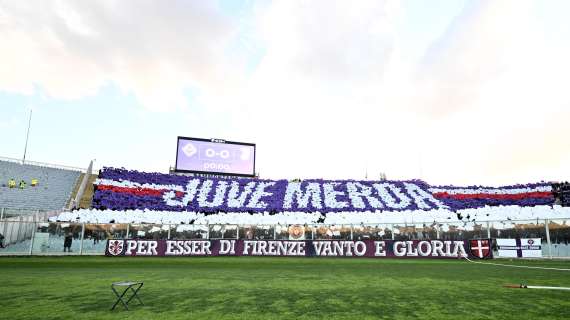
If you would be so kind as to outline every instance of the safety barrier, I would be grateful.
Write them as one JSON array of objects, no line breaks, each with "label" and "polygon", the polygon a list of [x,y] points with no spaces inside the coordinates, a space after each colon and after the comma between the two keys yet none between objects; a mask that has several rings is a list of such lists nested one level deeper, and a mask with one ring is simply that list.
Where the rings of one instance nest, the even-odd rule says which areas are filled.
[{"label": "safety barrier", "polygon": [[[355,225],[206,225],[180,224],[108,224],[32,221],[21,217],[13,221],[0,221],[0,232],[4,237],[3,244],[4,248],[0,248],[0,255],[104,255],[107,239],[150,239],[154,240],[177,239],[237,239],[280,240],[322,240],[326,239],[349,240],[427,240],[431,239],[458,240],[493,238],[541,238],[542,257],[561,257],[570,258],[570,218],[545,220],[541,219],[515,221],[511,220],[474,222],[448,221],[444,222],[367,224]],[[64,254],[64,243],[68,250]]]}]

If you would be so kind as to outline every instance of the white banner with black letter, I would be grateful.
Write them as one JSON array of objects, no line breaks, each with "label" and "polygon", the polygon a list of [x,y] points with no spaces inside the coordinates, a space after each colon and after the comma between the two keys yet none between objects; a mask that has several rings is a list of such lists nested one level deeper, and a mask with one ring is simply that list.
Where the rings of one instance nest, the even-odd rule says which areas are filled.
[{"label": "white banner with black letter", "polygon": [[538,258],[542,257],[542,247],[540,238],[517,238],[515,239],[496,239],[498,254],[499,257],[522,258]]}]

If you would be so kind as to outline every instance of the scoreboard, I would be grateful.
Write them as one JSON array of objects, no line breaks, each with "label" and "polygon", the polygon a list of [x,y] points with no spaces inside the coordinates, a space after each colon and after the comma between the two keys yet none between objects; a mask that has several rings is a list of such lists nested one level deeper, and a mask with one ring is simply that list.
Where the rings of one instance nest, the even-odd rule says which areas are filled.
[{"label": "scoreboard", "polygon": [[251,143],[234,142],[217,139],[207,139],[184,137],[179,136],[177,142],[177,150],[175,170],[181,172],[230,175],[251,177],[255,176],[255,157],[256,145]]}]

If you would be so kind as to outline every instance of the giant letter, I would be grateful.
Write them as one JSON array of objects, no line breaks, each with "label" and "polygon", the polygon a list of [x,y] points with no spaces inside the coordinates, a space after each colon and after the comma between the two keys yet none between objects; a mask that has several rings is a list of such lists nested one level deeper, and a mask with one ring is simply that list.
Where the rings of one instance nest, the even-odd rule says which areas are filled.
[{"label": "giant letter", "polygon": [[322,208],[321,199],[321,188],[319,183],[313,182],[307,183],[304,193],[301,188],[302,183],[298,182],[289,182],[286,191],[283,206],[284,208],[288,209],[292,208],[294,196],[296,195],[297,207],[300,208],[307,208],[309,201],[309,197],[311,200],[311,204],[313,208],[320,209]]},{"label": "giant letter", "polygon": [[178,206],[183,207],[188,205],[193,200],[195,196],[197,191],[197,187],[200,181],[199,179],[193,179],[188,182],[186,188],[185,195],[181,201],[175,199],[175,191],[171,191],[164,193],[163,198],[167,205],[172,206]]},{"label": "giant letter", "polygon": [[376,197],[372,196],[372,191],[371,187],[370,187],[358,182],[349,182],[346,184],[349,197],[351,199],[352,207],[365,210],[366,206],[361,197],[365,197],[371,207],[376,209],[379,208],[383,208],[383,204]]},{"label": "giant letter", "polygon": [[409,183],[404,183],[407,191],[411,195],[418,207],[418,208],[426,210],[440,208],[446,207],[440,201],[434,198],[432,194],[425,191],[415,184]]},{"label": "giant letter", "polygon": [[325,202],[325,206],[329,207],[330,208],[346,208],[348,205],[348,203],[344,201],[339,201],[335,198],[340,195],[345,195],[345,193],[341,191],[338,191],[334,190],[335,185],[336,186],[340,184],[336,182],[332,182],[330,183],[324,183],[323,185]]},{"label": "giant letter", "polygon": [[246,198],[251,194],[253,189],[255,186],[256,182],[251,182],[247,183],[242,192],[238,196],[240,185],[238,181],[232,181],[230,189],[228,193],[228,197],[227,201],[228,207],[235,208],[239,208],[244,206]]},{"label": "giant letter", "polygon": [[207,201],[208,196],[211,190],[213,184],[213,180],[205,180],[202,185],[200,189],[199,197],[198,198],[198,202],[201,207],[215,207],[220,206],[223,202],[225,194],[227,187],[227,181],[218,181],[213,201]]},{"label": "giant letter", "polygon": [[[389,183],[377,183],[372,185],[377,191],[380,197],[387,207],[394,209],[404,209],[408,207],[411,203],[411,199],[405,195],[399,187],[393,184]],[[397,199],[396,199],[388,192],[388,188],[392,192]],[[400,200],[397,203],[396,200]]]},{"label": "giant letter", "polygon": [[267,207],[267,203],[261,201],[261,198],[265,196],[269,196],[273,194],[265,191],[265,188],[275,185],[275,182],[260,182],[257,186],[256,190],[255,191],[252,195],[247,207],[252,208],[258,208],[262,209]]}]

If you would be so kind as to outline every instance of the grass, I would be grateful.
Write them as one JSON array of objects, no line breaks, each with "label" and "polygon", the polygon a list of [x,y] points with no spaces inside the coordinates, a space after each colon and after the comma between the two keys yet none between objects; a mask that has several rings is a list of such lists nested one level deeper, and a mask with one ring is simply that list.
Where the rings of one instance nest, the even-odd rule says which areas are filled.
[{"label": "grass", "polygon": [[[502,284],[526,282],[530,285],[570,286],[570,272],[512,268],[474,264],[464,261],[373,259],[218,257],[202,258],[15,257],[0,257],[0,319],[288,319],[467,319],[570,319],[570,291],[502,288]],[[139,306],[133,303],[130,311],[108,310],[114,301],[110,286],[111,282],[126,280],[144,280],[141,296],[145,306]],[[570,268],[570,261],[498,261],[503,263]]]}]

